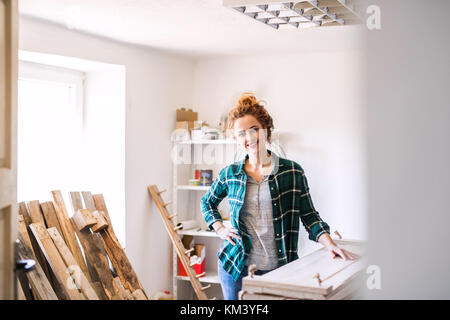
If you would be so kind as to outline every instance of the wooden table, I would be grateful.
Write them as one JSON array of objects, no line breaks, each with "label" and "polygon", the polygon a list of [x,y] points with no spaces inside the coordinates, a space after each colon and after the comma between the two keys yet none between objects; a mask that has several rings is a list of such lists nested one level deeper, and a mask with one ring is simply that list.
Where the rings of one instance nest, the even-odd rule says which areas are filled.
[{"label": "wooden table", "polygon": [[[364,263],[362,258],[355,260],[349,260],[345,261],[340,258],[333,259],[328,251],[323,248],[261,276],[256,275],[244,277],[243,280],[242,290],[239,295],[240,299],[245,300],[284,299],[282,300],[297,299],[315,299],[313,300],[349,299],[354,298],[358,288],[362,283],[361,279]],[[364,249],[363,242],[351,240],[334,240],[340,247],[357,254],[363,257]]]}]

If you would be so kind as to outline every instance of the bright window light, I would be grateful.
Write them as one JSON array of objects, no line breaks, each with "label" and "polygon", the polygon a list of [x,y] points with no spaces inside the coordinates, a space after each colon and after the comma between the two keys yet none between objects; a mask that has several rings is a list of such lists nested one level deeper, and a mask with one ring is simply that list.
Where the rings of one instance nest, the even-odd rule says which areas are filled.
[{"label": "bright window light", "polygon": [[78,190],[80,183],[79,151],[82,147],[83,131],[82,117],[83,73],[30,63],[20,63],[18,98],[19,107],[18,118],[18,201],[43,200],[50,199],[50,190]]}]

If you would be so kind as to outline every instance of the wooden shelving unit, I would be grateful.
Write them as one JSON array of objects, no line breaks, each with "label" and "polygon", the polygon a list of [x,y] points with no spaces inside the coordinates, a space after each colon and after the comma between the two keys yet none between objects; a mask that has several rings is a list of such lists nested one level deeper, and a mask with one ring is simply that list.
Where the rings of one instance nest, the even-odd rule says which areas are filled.
[{"label": "wooden shelving unit", "polygon": [[[184,163],[179,163],[173,158],[173,212],[177,214],[174,222],[175,224],[183,220],[198,220],[199,227],[194,229],[177,231],[180,237],[186,235],[193,236],[195,242],[205,244],[206,248],[206,275],[198,279],[200,282],[210,284],[215,287],[217,299],[221,299],[220,283],[217,272],[217,258],[216,254],[219,249],[222,242],[215,232],[206,230],[206,225],[203,221],[200,209],[200,199],[209,188],[209,186],[192,186],[188,184],[189,179],[193,177],[195,169],[213,169],[213,181],[220,169],[231,162],[236,160],[231,157],[224,156],[223,160],[213,164],[202,163],[195,162],[194,158],[200,153],[208,148],[215,148],[222,149],[224,154],[237,146],[234,140],[200,140],[196,141],[188,140],[188,141],[173,142],[174,153],[177,155],[184,150],[190,150],[191,153],[190,158],[192,162],[188,164]],[[175,248],[173,254],[173,294],[176,299],[191,299],[194,295],[185,293],[186,289],[179,292],[179,283],[189,281],[189,277],[178,276],[178,260]],[[225,198],[220,206],[228,206]],[[183,198],[182,205],[180,205],[180,198]],[[193,288],[188,288],[192,292]],[[213,288],[207,290],[213,290]]]}]

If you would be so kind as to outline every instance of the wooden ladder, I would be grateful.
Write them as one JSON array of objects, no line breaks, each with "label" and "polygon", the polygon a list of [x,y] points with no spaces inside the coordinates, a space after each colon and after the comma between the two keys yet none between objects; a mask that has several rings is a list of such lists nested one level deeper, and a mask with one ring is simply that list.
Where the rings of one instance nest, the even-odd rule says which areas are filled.
[{"label": "wooden ladder", "polygon": [[164,203],[164,202],[160,194],[166,191],[166,190],[159,191],[156,185],[149,185],[148,190],[160,212],[163,221],[170,238],[176,250],[181,262],[187,273],[190,279],[193,288],[199,300],[207,300],[208,298],[204,291],[212,286],[210,284],[204,287],[202,285],[198,278],[204,275],[204,273],[197,275],[195,271],[190,263],[189,254],[195,249],[186,250],[177,232],[178,229],[175,225],[172,220],[176,215],[174,214],[171,215],[166,208],[172,202]]}]

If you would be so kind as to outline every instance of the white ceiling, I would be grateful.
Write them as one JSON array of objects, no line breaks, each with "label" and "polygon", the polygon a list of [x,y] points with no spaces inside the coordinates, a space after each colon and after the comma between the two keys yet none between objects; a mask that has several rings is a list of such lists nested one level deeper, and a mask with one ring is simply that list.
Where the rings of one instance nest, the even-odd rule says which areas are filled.
[{"label": "white ceiling", "polygon": [[168,50],[193,56],[272,54],[285,54],[321,50],[339,50],[354,49],[358,47],[361,33],[360,27],[354,26],[318,28],[295,30],[275,30],[222,5],[222,0],[20,0],[20,12],[22,16],[35,18],[59,24],[68,28],[123,42]]}]

